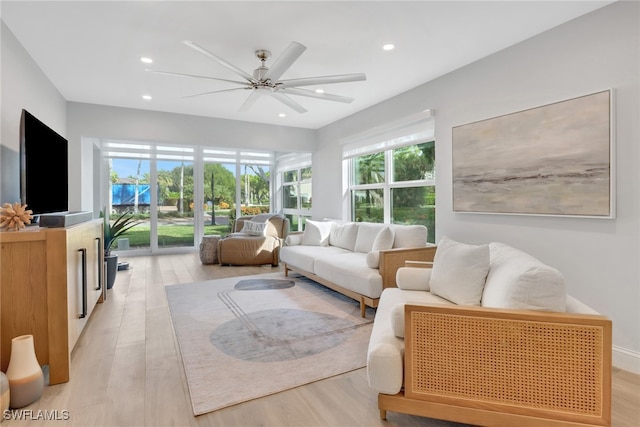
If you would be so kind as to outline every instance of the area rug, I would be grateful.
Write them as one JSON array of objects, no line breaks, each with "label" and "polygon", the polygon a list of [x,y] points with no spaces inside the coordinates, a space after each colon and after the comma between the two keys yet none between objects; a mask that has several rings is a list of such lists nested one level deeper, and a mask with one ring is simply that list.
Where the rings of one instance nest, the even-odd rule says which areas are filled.
[{"label": "area rug", "polygon": [[360,316],[359,303],[303,277],[284,277],[283,273],[237,277],[182,285],[173,285],[165,287],[172,321],[179,345],[195,416],[364,367],[374,312],[368,308],[366,319]]}]

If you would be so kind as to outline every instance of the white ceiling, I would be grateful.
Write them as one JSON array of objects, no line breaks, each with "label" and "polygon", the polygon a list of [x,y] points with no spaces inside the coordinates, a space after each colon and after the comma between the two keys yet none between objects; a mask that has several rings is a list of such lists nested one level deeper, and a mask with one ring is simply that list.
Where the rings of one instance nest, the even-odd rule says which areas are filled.
[{"label": "white ceiling", "polygon": [[[413,1],[316,1],[226,1],[1,1],[0,16],[51,81],[68,101],[127,107],[316,129],[401,93],[481,58],[612,2],[608,1]],[[238,91],[185,98],[192,94],[235,87],[229,83],[156,74],[143,71],[148,67],[160,70],[238,80],[232,72],[183,44],[182,40],[191,40],[249,73],[260,64],[253,52],[258,49],[270,49],[274,59],[294,40],[309,48],[284,75],[283,79],[353,73],[366,73],[367,81],[326,85],[326,92],[356,98],[351,104],[301,97],[293,98],[307,109],[308,113],[298,114],[270,97],[261,97],[248,112],[237,112],[249,93]],[[396,49],[387,53],[381,48],[384,43],[395,43]],[[151,57],[155,62],[150,66],[139,61],[142,56]],[[141,98],[148,93],[154,99],[146,101]],[[283,111],[287,117],[277,117]]]}]

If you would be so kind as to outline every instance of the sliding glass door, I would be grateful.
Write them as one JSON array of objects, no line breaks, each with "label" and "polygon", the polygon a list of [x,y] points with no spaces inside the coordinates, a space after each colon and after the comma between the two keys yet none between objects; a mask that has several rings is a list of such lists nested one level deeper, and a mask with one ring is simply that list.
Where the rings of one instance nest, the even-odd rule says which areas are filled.
[{"label": "sliding glass door", "polygon": [[270,172],[274,158],[273,153],[183,146],[165,146],[122,141],[105,140],[101,143],[110,178],[105,204],[110,217],[123,213],[129,216],[134,216],[142,222],[129,231],[115,249],[142,252],[172,251],[196,248],[204,235],[228,235],[238,215],[251,215],[272,210],[271,201],[272,186]]},{"label": "sliding glass door", "polygon": [[107,215],[112,222],[122,215],[138,219],[139,223],[128,231],[124,237],[116,240],[111,250],[149,249],[151,245],[150,235],[151,225],[149,218],[151,203],[150,167],[150,159],[138,158],[133,157],[118,157],[110,158],[108,164],[109,169],[108,200],[104,205],[103,215]]},{"label": "sliding glass door", "polygon": [[230,213],[235,209],[236,201],[236,165],[232,163],[219,163],[205,162],[204,167],[204,175],[203,196],[204,204],[203,208],[204,230],[204,235],[228,235],[231,231]]},{"label": "sliding glass door", "polygon": [[195,211],[202,211],[201,206],[196,206],[194,200],[194,172],[193,161],[177,160],[157,160],[157,179],[158,201],[156,221],[157,225],[157,248],[194,247],[194,241]]}]

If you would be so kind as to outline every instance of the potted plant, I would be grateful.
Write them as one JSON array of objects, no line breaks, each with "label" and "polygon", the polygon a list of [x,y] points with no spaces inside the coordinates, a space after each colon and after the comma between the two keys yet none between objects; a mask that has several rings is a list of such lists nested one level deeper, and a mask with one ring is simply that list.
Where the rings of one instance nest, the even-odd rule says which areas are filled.
[{"label": "potted plant", "polygon": [[113,286],[117,272],[118,262],[118,258],[116,254],[112,254],[111,251],[112,246],[117,239],[125,234],[131,228],[140,223],[140,221],[131,216],[129,212],[125,212],[119,216],[112,222],[108,220],[105,214],[105,210],[103,210],[100,215],[103,219],[104,235],[104,258],[107,265],[106,279],[107,285],[107,289],[111,289]]}]

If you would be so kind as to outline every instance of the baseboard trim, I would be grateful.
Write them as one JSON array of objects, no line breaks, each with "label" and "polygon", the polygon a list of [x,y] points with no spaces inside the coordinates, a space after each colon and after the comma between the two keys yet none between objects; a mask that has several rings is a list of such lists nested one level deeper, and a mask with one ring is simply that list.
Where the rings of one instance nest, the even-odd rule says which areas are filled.
[{"label": "baseboard trim", "polygon": [[613,358],[612,364],[617,368],[632,372],[632,373],[640,375],[640,353],[624,348],[616,346],[613,346],[612,356]]}]

